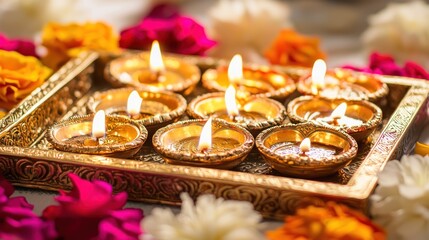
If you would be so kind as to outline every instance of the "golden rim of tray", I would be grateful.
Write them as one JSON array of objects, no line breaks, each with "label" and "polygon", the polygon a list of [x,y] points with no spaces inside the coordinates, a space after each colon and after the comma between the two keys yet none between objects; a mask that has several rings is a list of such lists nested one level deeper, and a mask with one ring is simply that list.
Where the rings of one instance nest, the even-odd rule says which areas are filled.
[{"label": "golden rim of tray", "polygon": [[[381,76],[382,80],[389,85],[407,89],[399,104],[380,133],[378,138],[373,140],[373,145],[368,154],[362,158],[362,162],[346,183],[325,182],[280,176],[204,168],[163,164],[134,160],[77,154],[37,148],[36,143],[43,140],[43,128],[67,116],[66,112],[76,111],[73,101],[80,99],[88,90],[91,79],[90,74],[94,67],[97,74],[97,67],[105,56],[99,57],[97,53],[88,53],[70,61],[57,72],[38,90],[34,92],[4,118],[0,122],[0,168],[3,175],[17,185],[52,190],[62,188],[70,188],[71,184],[66,173],[73,172],[87,179],[97,178],[105,180],[113,184],[116,191],[127,191],[131,200],[180,205],[180,192],[187,191],[193,197],[205,193],[212,193],[219,197],[250,201],[265,216],[281,219],[284,215],[307,203],[317,204],[330,199],[345,203],[358,208],[365,209],[367,205],[367,199],[377,184],[377,176],[387,161],[410,152],[416,141],[423,124],[429,88],[429,84],[422,80],[398,77]],[[218,64],[217,59],[182,56],[185,60],[196,63],[203,69]],[[308,69],[275,67],[291,75],[299,75],[309,71]],[[62,107],[67,110],[59,111],[57,107]]]}]

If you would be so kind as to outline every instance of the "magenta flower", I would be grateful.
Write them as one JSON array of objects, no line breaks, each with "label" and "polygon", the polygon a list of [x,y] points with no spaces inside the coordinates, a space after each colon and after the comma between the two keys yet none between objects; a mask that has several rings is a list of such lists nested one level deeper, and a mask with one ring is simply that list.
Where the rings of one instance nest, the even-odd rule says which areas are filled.
[{"label": "magenta flower", "polygon": [[164,51],[181,54],[194,55],[204,55],[206,51],[213,47],[217,43],[207,37],[204,27],[191,18],[179,15],[178,10],[167,5],[161,5],[155,7],[140,23],[122,31],[121,34],[119,43],[120,47],[131,49],[149,50],[152,43],[155,39],[159,41]]},{"label": "magenta flower", "polygon": [[122,209],[126,202],[127,198],[127,194],[123,192],[113,195],[112,186],[104,181],[97,181],[90,182],[80,178],[76,175],[68,174],[73,184],[74,188],[69,192],[60,191],[60,196],[55,197],[60,206],[48,206],[43,213],[43,217],[54,222],[57,230],[62,239],[100,239],[137,239],[141,232],[139,228],[139,223],[143,216],[141,209]]},{"label": "magenta flower", "polygon": [[405,76],[410,77],[424,79],[429,80],[429,73],[421,66],[416,63],[409,61],[407,62],[406,62],[404,66]]},{"label": "magenta flower", "polygon": [[349,65],[343,66],[343,68],[351,69],[351,70],[369,73],[380,74],[385,75],[400,76],[425,79],[429,80],[429,74],[425,71],[423,67],[422,67],[416,63],[412,62],[406,62],[404,66],[405,67],[401,67],[395,63],[395,61],[393,57],[389,55],[380,54],[374,51],[369,58],[369,63],[367,67],[360,67]]},{"label": "magenta flower", "polygon": [[27,40],[11,39],[6,38],[6,36],[0,34],[0,49],[2,50],[11,51],[15,51],[20,53],[23,55],[28,56],[32,56],[37,57],[36,51],[35,48],[35,44],[32,42]]},{"label": "magenta flower", "polygon": [[102,220],[99,225],[99,234],[97,239],[100,240],[118,239],[127,240],[137,239],[137,238],[141,233],[140,223],[143,217],[142,211],[136,211],[136,209],[124,209],[122,210],[113,212]]},{"label": "magenta flower", "polygon": [[10,197],[14,190],[11,184],[4,179],[0,177],[0,239],[6,240],[19,239],[32,239],[36,240],[55,239],[57,235],[53,226],[52,222],[45,222],[32,212],[33,205],[29,204],[24,197]]}]

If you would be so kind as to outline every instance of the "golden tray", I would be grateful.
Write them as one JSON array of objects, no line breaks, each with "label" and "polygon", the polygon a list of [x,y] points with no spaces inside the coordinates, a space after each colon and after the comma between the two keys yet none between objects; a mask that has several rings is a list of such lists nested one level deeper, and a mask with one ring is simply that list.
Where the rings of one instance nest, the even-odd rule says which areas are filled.
[{"label": "golden tray", "polygon": [[[306,204],[320,204],[327,200],[335,200],[363,210],[367,210],[368,198],[377,184],[377,176],[388,160],[394,159],[411,152],[423,127],[426,116],[426,105],[429,92],[429,84],[422,80],[394,77],[381,77],[389,85],[390,91],[383,112],[384,117],[382,126],[376,130],[368,142],[359,146],[358,156],[337,174],[328,178],[313,180],[285,177],[271,170],[256,150],[249,154],[247,160],[232,170],[223,170],[165,164],[161,157],[147,143],[133,160],[70,153],[53,150],[46,139],[44,132],[48,126],[55,122],[72,116],[86,113],[86,101],[93,91],[106,87],[101,76],[105,62],[113,56],[104,55],[100,56],[96,53],[87,53],[70,61],[51,77],[42,87],[35,91],[5,117],[0,122],[0,173],[17,186],[54,190],[71,188],[71,183],[66,174],[73,172],[86,179],[101,179],[113,184],[115,191],[127,191],[130,200],[177,205],[181,204],[180,193],[185,191],[195,198],[201,194],[210,193],[223,198],[249,201],[266,217],[281,219],[285,215]],[[220,62],[210,58],[182,56],[188,60],[194,62],[202,69],[215,66]],[[278,68],[295,77],[309,71],[305,69],[286,68]],[[200,86],[194,95],[200,94],[202,90]]]}]

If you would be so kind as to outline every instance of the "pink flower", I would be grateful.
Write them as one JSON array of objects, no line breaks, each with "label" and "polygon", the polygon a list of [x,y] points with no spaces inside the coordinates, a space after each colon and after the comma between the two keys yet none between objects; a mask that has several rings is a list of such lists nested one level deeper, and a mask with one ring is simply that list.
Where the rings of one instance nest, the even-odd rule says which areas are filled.
[{"label": "pink flower", "polygon": [[141,233],[140,223],[143,217],[142,212],[135,209],[123,209],[125,210],[115,211],[101,221],[99,225],[99,233],[98,240],[118,239],[127,240],[136,239]]},{"label": "pink flower", "polygon": [[429,73],[421,66],[416,63],[409,61],[407,62],[406,62],[404,66],[405,76],[416,78],[419,78],[429,80]]},{"label": "pink flower", "polygon": [[203,26],[191,18],[179,15],[177,10],[167,5],[161,5],[156,7],[138,24],[122,31],[119,43],[120,47],[124,48],[145,50],[149,50],[152,43],[155,39],[159,41],[164,51],[181,54],[196,55],[204,55],[206,51],[213,47],[216,43],[214,40],[208,39]]},{"label": "pink flower", "polygon": [[74,186],[71,192],[60,191],[60,195],[56,199],[60,206],[48,206],[43,213],[43,217],[54,222],[59,235],[64,239],[137,239],[140,232],[139,227],[139,223],[143,216],[141,209],[122,209],[126,202],[127,198],[127,194],[123,192],[113,195],[111,185],[105,182],[96,180],[92,182],[79,178],[76,174],[68,174]]},{"label": "pink flower", "polygon": [[425,79],[429,80],[429,73],[425,71],[425,69],[419,65],[415,63],[410,61],[405,63],[404,67],[401,67],[395,63],[393,56],[381,54],[374,52],[370,55],[368,67],[360,67],[349,65],[343,66],[343,68],[351,69],[351,70],[369,73],[380,74],[384,75],[401,76],[408,77]]},{"label": "pink flower", "polygon": [[24,197],[10,197],[14,190],[11,184],[4,179],[0,177],[0,239],[6,240],[19,239],[32,239],[37,240],[54,239],[57,235],[51,222],[46,222],[39,218],[32,212],[33,205],[29,204]]},{"label": "pink flower", "polygon": [[395,63],[395,61],[392,56],[388,55],[383,55],[375,52],[370,55],[369,67],[372,71],[374,73],[387,75],[402,76],[403,76],[403,72],[402,68]]},{"label": "pink flower", "polygon": [[10,39],[6,38],[6,36],[0,34],[0,49],[2,50],[11,51],[15,51],[20,53],[23,55],[28,56],[32,56],[37,57],[36,51],[35,49],[35,45],[33,42],[25,40],[14,39]]}]

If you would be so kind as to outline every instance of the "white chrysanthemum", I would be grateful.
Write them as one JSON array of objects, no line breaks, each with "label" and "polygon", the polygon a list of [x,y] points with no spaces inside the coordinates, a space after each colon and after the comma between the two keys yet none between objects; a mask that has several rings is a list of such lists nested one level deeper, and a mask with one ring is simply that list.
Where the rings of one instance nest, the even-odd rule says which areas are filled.
[{"label": "white chrysanthemum", "polygon": [[210,20],[209,35],[219,42],[211,55],[219,57],[229,58],[237,53],[241,53],[246,60],[254,60],[261,56],[264,50],[266,49],[282,28],[291,26],[289,19],[289,9],[287,5],[273,0],[255,1],[257,0],[220,0],[209,11]]},{"label": "white chrysanthemum", "polygon": [[54,0],[0,0],[0,32],[5,34],[10,37],[19,37],[32,38],[36,33],[40,32],[44,24],[45,24],[49,21],[58,21],[64,17],[68,17],[70,10],[74,8],[75,0],[60,0],[62,1]]},{"label": "white chrysanthemum", "polygon": [[121,30],[138,22],[147,12],[151,3],[150,1],[132,0],[125,1],[109,0],[38,0],[0,0],[0,32],[5,34],[10,37],[20,37],[31,38],[41,31],[44,25],[49,22],[61,22],[65,23],[70,22],[101,21],[105,22],[113,27],[117,31]]},{"label": "white chrysanthemum", "polygon": [[429,5],[420,0],[407,3],[395,3],[389,4],[386,8],[370,18],[369,27],[363,34],[363,40],[368,50],[377,51],[394,55],[399,61],[412,60],[416,61],[426,66],[429,66],[429,23],[428,19],[429,13]]},{"label": "white chrysanthemum", "polygon": [[174,240],[254,240],[264,239],[259,231],[261,218],[260,214],[253,210],[253,206],[249,203],[240,201],[217,199],[212,195],[203,195],[198,198],[195,205],[187,193],[182,193],[182,207],[181,211],[176,217],[170,209],[163,209],[157,208],[153,210],[151,215],[144,218],[142,222],[142,226],[145,233],[141,239]]},{"label": "white chrysanthemum", "polygon": [[76,5],[69,17],[62,20],[66,22],[74,21],[72,22],[95,21],[102,21],[110,25],[117,31],[123,30],[125,28],[135,24],[141,20],[147,12],[151,4],[151,1],[133,0],[122,1],[114,0],[77,0]]},{"label": "white chrysanthemum", "polygon": [[379,176],[379,184],[371,198],[371,212],[375,221],[385,228],[392,239],[401,239],[426,240],[429,235],[429,156],[423,157],[419,155],[403,156],[400,162],[396,160],[389,162]]}]

